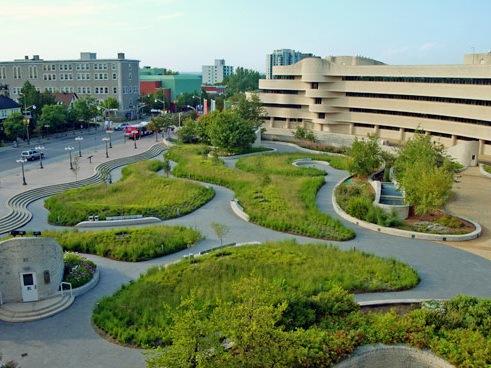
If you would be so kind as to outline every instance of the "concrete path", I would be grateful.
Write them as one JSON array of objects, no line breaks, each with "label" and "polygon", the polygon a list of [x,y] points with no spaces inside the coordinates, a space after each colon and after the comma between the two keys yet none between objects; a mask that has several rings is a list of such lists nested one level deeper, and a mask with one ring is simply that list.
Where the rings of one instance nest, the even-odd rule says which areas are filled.
[{"label": "concrete path", "polygon": [[[179,253],[142,263],[122,263],[94,256],[87,256],[98,264],[101,273],[99,285],[86,294],[76,299],[72,307],[55,316],[39,321],[22,324],[0,322],[0,351],[7,360],[12,359],[20,363],[22,368],[47,367],[145,367],[145,358],[141,350],[122,347],[100,338],[91,325],[91,310],[101,297],[112,294],[123,284],[145,272],[150,266],[161,265],[181,259],[184,254],[193,253],[218,246],[219,242],[210,226],[212,222],[224,223],[232,229],[224,241],[233,242],[262,241],[288,239],[292,236],[263,228],[243,221],[234,215],[228,203],[234,196],[230,190],[215,186],[216,196],[212,201],[188,216],[163,222],[170,225],[179,224],[198,228],[207,238],[194,247]],[[407,262],[419,272],[423,281],[415,289],[403,292],[363,294],[356,297],[358,301],[431,298],[449,298],[459,293],[488,298],[491,294],[491,263],[482,257],[442,244],[383,235],[345,223],[356,230],[357,238],[348,242],[334,242],[342,249],[352,249],[353,247],[385,257],[392,257]],[[344,176],[344,172],[329,168],[325,186],[318,192],[318,203],[321,210],[337,218],[331,204],[331,191],[335,184]],[[46,220],[47,213],[42,206],[42,201],[38,201],[29,207],[35,214],[34,219],[24,228],[39,230],[47,227]],[[124,147],[115,147],[112,155],[128,152]],[[302,243],[321,241],[300,237],[293,237]],[[271,144],[280,149],[289,151],[293,148],[280,144]],[[56,180],[56,169],[49,176],[54,176],[49,180]],[[2,184],[9,181],[9,176],[2,178]],[[149,138],[150,143],[155,143],[153,138]]]}]

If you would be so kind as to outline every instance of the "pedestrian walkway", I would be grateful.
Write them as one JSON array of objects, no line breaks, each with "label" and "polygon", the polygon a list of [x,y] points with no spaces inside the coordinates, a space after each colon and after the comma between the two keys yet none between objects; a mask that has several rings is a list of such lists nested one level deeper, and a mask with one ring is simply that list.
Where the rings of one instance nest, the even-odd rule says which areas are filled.
[{"label": "pedestrian walkway", "polygon": [[[216,247],[221,243],[210,225],[214,222],[220,222],[233,229],[227,236],[226,241],[240,243],[255,241],[275,241],[294,238],[301,243],[312,243],[333,244],[344,250],[356,249],[384,257],[390,257],[406,262],[416,269],[422,279],[416,288],[402,292],[360,294],[355,297],[358,302],[368,304],[381,301],[431,299],[447,299],[459,294],[487,297],[491,294],[491,263],[483,258],[445,245],[426,241],[394,237],[367,230],[341,220],[346,226],[354,228],[357,234],[355,239],[345,242],[326,242],[277,232],[243,221],[234,215],[230,207],[230,200],[235,197],[233,192],[225,188],[212,185],[216,193],[214,199],[190,215],[161,222],[162,224],[194,227],[200,230],[205,238],[193,247],[168,256],[141,263],[125,263],[90,255],[86,256],[97,264],[100,271],[100,280],[98,286],[78,298],[70,308],[52,317],[34,322],[20,324],[0,322],[0,351],[4,356],[4,360],[14,359],[24,368],[50,367],[54,368],[97,367],[113,367],[132,368],[145,366],[145,358],[141,350],[116,345],[100,337],[93,328],[91,322],[92,310],[101,298],[115,292],[124,284],[137,278],[151,267],[165,265],[179,260],[190,252],[196,253]],[[318,192],[317,201],[319,209],[337,218],[331,203],[333,188],[346,173],[329,167],[326,183]],[[38,201],[29,207],[36,213],[33,222],[40,228],[46,225],[46,212]],[[59,171],[67,171],[66,165],[54,165],[50,175],[65,178]],[[121,156],[129,152],[123,147],[114,147],[110,158],[116,157],[117,150],[121,148]],[[292,147],[267,143],[267,145],[290,150]],[[93,167],[86,167],[87,175],[93,174]],[[148,141],[148,147],[156,141],[152,137]],[[41,178],[51,184],[55,179]],[[99,164],[106,159],[100,154]]]}]

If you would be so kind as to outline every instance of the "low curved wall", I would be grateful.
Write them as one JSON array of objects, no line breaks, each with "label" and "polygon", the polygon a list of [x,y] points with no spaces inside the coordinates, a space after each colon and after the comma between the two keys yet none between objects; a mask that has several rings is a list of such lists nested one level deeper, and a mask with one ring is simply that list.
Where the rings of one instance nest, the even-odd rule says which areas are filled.
[{"label": "low curved wall", "polygon": [[152,217],[145,217],[136,219],[118,220],[112,220],[108,221],[104,220],[100,221],[83,221],[74,226],[80,228],[104,227],[119,226],[126,226],[135,225],[148,224],[152,223],[161,222],[160,218]]},{"label": "low curved wall", "polygon": [[100,274],[98,266],[91,280],[86,284],[80,287],[76,288],[75,287],[72,291],[74,297],[77,297],[84,294],[89,291],[97,285],[99,281],[100,277]]},{"label": "low curved wall", "polygon": [[382,368],[390,368],[394,367],[401,368],[449,368],[454,366],[441,358],[428,351],[416,349],[405,346],[396,346],[376,345],[374,346],[365,346],[356,350],[352,357],[345,360],[338,364],[334,365],[335,368],[369,368],[373,367]]},{"label": "low curved wall", "polygon": [[241,207],[236,199],[232,200],[231,200],[230,204],[231,208],[236,215],[242,219],[248,222],[250,221],[250,219],[249,215],[245,213],[242,207]]},{"label": "low curved wall", "polygon": [[343,183],[349,177],[346,177],[337,183],[332,193],[332,204],[335,211],[340,217],[350,222],[367,229],[378,232],[391,235],[409,238],[436,241],[450,241],[454,242],[471,240],[479,237],[482,231],[481,225],[469,219],[460,216],[458,217],[473,224],[476,228],[476,230],[467,234],[456,235],[436,234],[432,234],[408,231],[385,227],[355,218],[349,215],[341,209],[336,200],[335,194],[337,187]]}]

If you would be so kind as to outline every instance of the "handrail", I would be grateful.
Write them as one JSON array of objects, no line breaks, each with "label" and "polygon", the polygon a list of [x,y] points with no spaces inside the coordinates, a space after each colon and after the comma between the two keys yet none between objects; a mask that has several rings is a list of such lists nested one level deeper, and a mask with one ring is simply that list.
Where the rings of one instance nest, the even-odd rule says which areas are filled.
[{"label": "handrail", "polygon": [[64,297],[64,293],[65,289],[64,290],[64,285],[68,285],[68,289],[70,294],[70,297],[73,297],[73,291],[72,284],[68,282],[61,282],[60,284],[60,288],[61,296]]}]

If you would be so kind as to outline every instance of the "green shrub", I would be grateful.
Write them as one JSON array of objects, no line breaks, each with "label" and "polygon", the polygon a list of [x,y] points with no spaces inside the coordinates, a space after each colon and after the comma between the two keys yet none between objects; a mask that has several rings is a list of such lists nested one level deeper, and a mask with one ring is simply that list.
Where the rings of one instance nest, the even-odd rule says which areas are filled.
[{"label": "green shrub", "polygon": [[370,211],[372,207],[372,202],[369,198],[361,197],[355,196],[357,197],[351,197],[348,202],[345,211],[351,216],[363,220],[367,218]]},{"label": "green shrub", "polygon": [[455,217],[447,215],[443,216],[437,220],[437,223],[443,226],[454,229],[458,229],[462,227],[463,227],[463,225],[462,221]]}]

